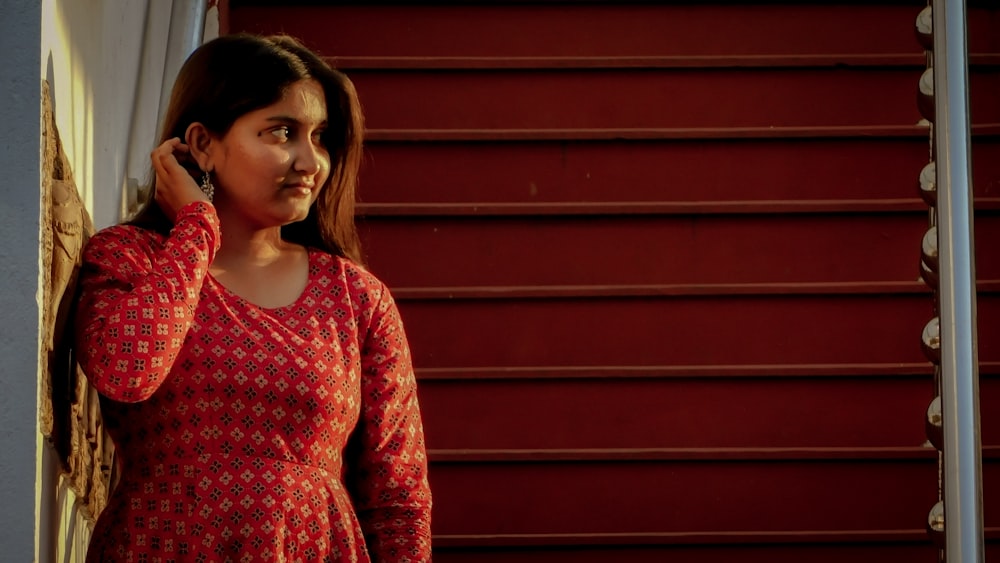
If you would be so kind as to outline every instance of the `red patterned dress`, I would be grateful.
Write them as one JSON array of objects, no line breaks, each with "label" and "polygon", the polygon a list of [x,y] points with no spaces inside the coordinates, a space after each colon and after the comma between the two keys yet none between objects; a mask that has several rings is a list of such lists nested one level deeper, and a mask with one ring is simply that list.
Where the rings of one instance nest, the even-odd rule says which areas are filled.
[{"label": "red patterned dress", "polygon": [[409,352],[398,312],[386,287],[365,270],[348,261],[310,248],[308,287],[292,305],[273,309],[259,307],[228,291],[207,273],[221,238],[213,206],[196,202],[181,209],[169,238],[134,226],[115,226],[96,234],[86,249],[77,324],[78,355],[84,371],[102,395],[104,419],[117,448],[123,475],[95,528],[88,554],[88,562],[253,561],[417,562],[430,560],[430,495],[423,434]]}]

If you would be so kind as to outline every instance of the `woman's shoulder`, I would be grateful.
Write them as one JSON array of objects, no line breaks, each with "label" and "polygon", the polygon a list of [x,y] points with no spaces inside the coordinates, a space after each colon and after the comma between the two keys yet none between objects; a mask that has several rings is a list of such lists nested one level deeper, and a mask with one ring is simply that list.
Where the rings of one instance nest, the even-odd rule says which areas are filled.
[{"label": "woman's shoulder", "polygon": [[357,296],[363,296],[362,301],[372,300],[376,303],[389,295],[389,290],[384,282],[364,266],[344,257],[313,248],[309,252],[314,253],[316,262],[320,273],[324,273],[339,281],[346,291]]},{"label": "woman's shoulder", "polygon": [[106,251],[116,251],[142,253],[153,250],[163,244],[164,236],[149,229],[130,224],[118,224],[101,229],[89,238],[86,250],[91,253]]},{"label": "woman's shoulder", "polygon": [[121,224],[101,229],[90,238],[83,252],[83,265],[86,272],[104,272],[103,275],[130,276],[138,272],[146,271],[153,265],[153,257],[158,248],[162,246],[163,237],[154,231],[128,224]]}]

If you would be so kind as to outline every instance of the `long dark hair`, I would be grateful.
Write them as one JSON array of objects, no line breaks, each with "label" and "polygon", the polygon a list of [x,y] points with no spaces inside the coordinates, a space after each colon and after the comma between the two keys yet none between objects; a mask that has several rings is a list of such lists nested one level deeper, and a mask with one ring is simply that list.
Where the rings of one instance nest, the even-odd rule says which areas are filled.
[{"label": "long dark hair", "polygon": [[[361,156],[364,125],[356,90],[350,80],[292,37],[281,35],[263,37],[246,34],[233,34],[214,39],[197,48],[184,63],[175,82],[157,146],[174,136],[183,139],[190,123],[200,122],[213,134],[223,136],[238,118],[247,113],[277,102],[290,85],[304,79],[315,79],[324,89],[329,123],[321,139],[330,154],[331,174],[305,219],[282,227],[282,237],[291,242],[322,249],[362,264],[360,243],[354,219],[357,177]],[[148,200],[130,223],[166,234],[173,226],[153,197],[156,182],[151,180]]]}]

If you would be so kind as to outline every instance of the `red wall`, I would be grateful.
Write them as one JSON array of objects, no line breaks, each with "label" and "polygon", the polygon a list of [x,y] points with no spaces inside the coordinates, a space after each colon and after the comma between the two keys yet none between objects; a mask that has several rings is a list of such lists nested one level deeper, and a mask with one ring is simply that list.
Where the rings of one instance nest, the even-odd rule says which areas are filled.
[{"label": "red wall", "polygon": [[[918,124],[917,82],[927,62],[913,32],[922,1],[756,3],[496,2],[401,5],[365,2],[329,6],[230,1],[228,29],[291,33],[328,56],[355,81],[368,117],[369,138],[361,182],[361,220],[370,267],[391,286],[401,305],[413,349],[432,465],[436,561],[769,561],[937,562],[937,552],[924,531],[927,512],[938,497],[936,454],[925,443],[923,416],[933,395],[932,368],[920,351],[920,331],[933,314],[933,296],[919,278],[920,240],[928,225],[927,207],[918,196],[917,176],[928,159],[928,129]],[[1000,259],[993,251],[1000,229],[1000,10],[983,2],[970,8],[971,86],[987,538],[1000,531],[1000,475]]]}]

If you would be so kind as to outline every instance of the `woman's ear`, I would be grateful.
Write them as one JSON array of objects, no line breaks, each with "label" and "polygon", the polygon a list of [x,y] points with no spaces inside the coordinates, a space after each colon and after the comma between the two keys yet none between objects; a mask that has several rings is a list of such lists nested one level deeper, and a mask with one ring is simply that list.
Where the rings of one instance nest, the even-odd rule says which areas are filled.
[{"label": "woman's ear", "polygon": [[190,148],[190,156],[195,161],[202,172],[210,172],[214,170],[213,154],[214,152],[214,137],[202,123],[195,122],[189,125],[185,133],[184,143]]}]

